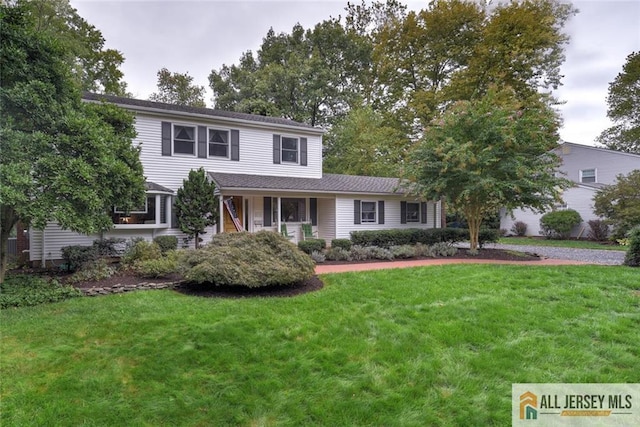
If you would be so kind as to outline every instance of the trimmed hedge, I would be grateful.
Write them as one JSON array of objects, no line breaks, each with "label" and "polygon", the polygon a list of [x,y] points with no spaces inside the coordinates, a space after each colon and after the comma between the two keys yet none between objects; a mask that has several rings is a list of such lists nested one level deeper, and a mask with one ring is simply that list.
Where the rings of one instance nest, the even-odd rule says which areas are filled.
[{"label": "trimmed hedge", "polygon": [[352,244],[352,243],[350,239],[333,239],[331,242],[331,247],[334,248],[341,248],[347,251],[351,250]]},{"label": "trimmed hedge", "polygon": [[[364,246],[376,246],[385,248],[389,248],[393,246],[412,245],[420,243],[426,245],[431,245],[442,242],[451,244],[462,241],[469,240],[469,232],[467,229],[453,228],[418,229],[413,228],[407,229],[372,230],[362,231],[351,231],[351,240],[353,245]],[[479,234],[479,243],[482,248],[483,243],[493,242],[497,242],[499,238],[499,231],[492,229],[482,229]]]},{"label": "trimmed hedge", "polygon": [[320,252],[326,248],[326,243],[324,239],[309,239],[298,242],[298,248],[310,256],[314,252]]},{"label": "trimmed hedge", "polygon": [[577,211],[570,209],[550,212],[541,217],[540,222],[542,233],[549,238],[553,238],[566,239],[570,237],[571,231],[573,228],[581,223],[582,219],[580,215]]}]

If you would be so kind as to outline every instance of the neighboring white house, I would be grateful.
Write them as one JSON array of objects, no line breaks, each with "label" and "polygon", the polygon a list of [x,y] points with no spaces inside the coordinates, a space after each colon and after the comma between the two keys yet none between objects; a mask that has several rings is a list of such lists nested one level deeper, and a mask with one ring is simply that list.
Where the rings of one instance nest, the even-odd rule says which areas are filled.
[{"label": "neighboring white house", "polygon": [[[203,237],[206,241],[217,232],[273,230],[281,232],[283,224],[296,241],[301,238],[301,223],[311,223],[318,237],[330,242],[333,238],[349,238],[351,231],[402,228],[438,228],[441,223],[440,202],[408,199],[398,187],[399,179],[328,174],[322,174],[322,142],[323,130],[290,120],[203,108],[173,105],[141,100],[86,93],[83,98],[88,102],[111,102],[134,113],[137,136],[133,143],[141,147],[140,157],[147,183],[147,197],[145,205],[127,213],[114,207],[112,214],[115,228],[105,233],[103,237],[142,237],[148,240],[161,235],[174,235],[181,239],[185,237],[178,228],[172,206],[175,195],[192,169],[204,168],[219,191],[221,216],[217,226],[209,229]],[[30,230],[30,260],[42,262],[61,259],[60,248],[70,245],[90,245],[99,235],[83,235],[61,229],[56,223],[50,223],[43,231]]]},{"label": "neighboring white house", "polygon": [[[640,168],[640,155],[572,143],[564,142],[553,150],[562,160],[562,164],[559,168],[559,172],[575,183],[573,187],[565,191],[562,196],[564,204],[557,209],[573,209],[579,212],[583,222],[572,231],[572,236],[586,238],[589,230],[588,221],[594,219],[599,219],[593,211],[593,198],[598,189],[606,185],[614,184],[618,175],[626,175],[633,171]],[[512,216],[506,211],[501,212],[501,221],[500,228],[509,232],[516,221],[521,221],[527,223],[527,235],[534,236],[540,235],[540,219],[543,214],[535,213],[529,209],[520,209],[514,211]]]}]

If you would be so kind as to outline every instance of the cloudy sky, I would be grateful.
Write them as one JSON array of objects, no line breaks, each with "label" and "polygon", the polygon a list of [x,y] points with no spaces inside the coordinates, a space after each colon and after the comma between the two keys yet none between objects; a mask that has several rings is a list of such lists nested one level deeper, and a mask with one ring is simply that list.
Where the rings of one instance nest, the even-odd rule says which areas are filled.
[{"label": "cloudy sky", "polygon": [[[108,47],[121,51],[126,59],[122,68],[129,90],[136,98],[147,99],[156,89],[157,71],[164,67],[173,72],[187,73],[194,77],[194,82],[207,88],[207,104],[212,105],[211,94],[208,88],[208,76],[212,69],[218,70],[222,65],[237,63],[242,52],[249,50],[256,51],[271,26],[277,32],[290,32],[295,23],[299,23],[306,29],[325,19],[343,14],[347,1],[319,0],[278,1],[274,0],[234,1],[208,0],[193,1],[171,0],[71,0],[71,3],[86,20],[101,30]],[[555,94],[566,103],[560,108],[565,123],[560,133],[563,140],[594,146],[595,139],[610,123],[606,116],[606,100],[608,85],[621,70],[626,58],[631,52],[640,50],[640,0],[577,0],[572,3],[581,11],[572,18],[565,29],[572,39],[566,49],[566,61],[562,69],[564,86]],[[420,2],[405,1],[409,8],[418,10],[427,4],[425,0]]]}]

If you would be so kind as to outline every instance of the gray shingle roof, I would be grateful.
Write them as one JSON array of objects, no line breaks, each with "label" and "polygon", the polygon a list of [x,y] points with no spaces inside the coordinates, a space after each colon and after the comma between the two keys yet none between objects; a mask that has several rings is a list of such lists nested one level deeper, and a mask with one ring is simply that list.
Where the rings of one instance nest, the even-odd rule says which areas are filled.
[{"label": "gray shingle roof", "polygon": [[375,177],[331,174],[325,174],[320,178],[307,178],[252,175],[209,172],[211,178],[222,191],[234,189],[253,190],[275,190],[302,191],[316,193],[349,193],[390,194],[401,195],[405,193],[399,187],[400,180],[396,178]]},{"label": "gray shingle roof", "polygon": [[165,192],[173,194],[173,190],[150,181],[146,181],[145,184],[145,190],[148,191],[154,191]]},{"label": "gray shingle roof", "polygon": [[137,99],[85,92],[83,95],[83,99],[91,101],[104,101],[131,108],[151,109],[168,112],[194,114],[209,116],[216,118],[228,119],[277,125],[300,128],[319,133],[323,133],[322,129],[288,119],[227,111],[207,108],[177,105]]}]

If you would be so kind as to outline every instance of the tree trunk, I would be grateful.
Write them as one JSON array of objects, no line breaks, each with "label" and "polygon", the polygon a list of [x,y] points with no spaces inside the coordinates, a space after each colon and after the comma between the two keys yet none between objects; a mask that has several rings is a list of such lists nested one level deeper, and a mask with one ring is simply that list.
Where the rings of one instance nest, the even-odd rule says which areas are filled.
[{"label": "tree trunk", "polygon": [[7,269],[8,241],[12,229],[18,221],[18,218],[12,208],[3,206],[0,212],[1,217],[0,218],[0,283],[3,283]]},{"label": "tree trunk", "polygon": [[200,245],[199,244],[200,237],[199,239],[199,233],[195,233],[194,240],[195,238],[195,249],[199,249]]},{"label": "tree trunk", "polygon": [[465,212],[465,216],[468,224],[470,237],[470,249],[471,253],[477,252],[479,244],[479,231],[482,220],[482,215],[480,211],[475,209],[471,209]]}]

